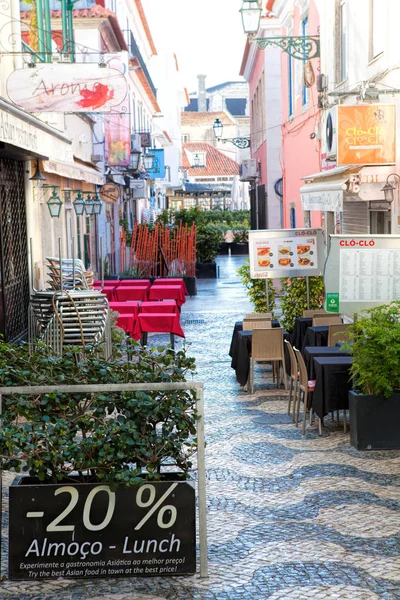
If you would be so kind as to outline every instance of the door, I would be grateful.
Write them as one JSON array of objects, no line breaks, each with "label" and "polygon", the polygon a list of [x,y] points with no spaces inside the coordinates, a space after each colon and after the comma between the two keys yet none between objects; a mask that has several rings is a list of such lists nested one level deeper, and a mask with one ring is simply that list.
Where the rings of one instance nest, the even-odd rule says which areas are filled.
[{"label": "door", "polygon": [[6,341],[13,341],[26,335],[27,330],[29,297],[30,296],[28,262],[26,214],[24,187],[24,163],[10,159],[0,158],[0,332]]},{"label": "door", "polygon": [[391,211],[370,211],[370,234],[391,234]]}]

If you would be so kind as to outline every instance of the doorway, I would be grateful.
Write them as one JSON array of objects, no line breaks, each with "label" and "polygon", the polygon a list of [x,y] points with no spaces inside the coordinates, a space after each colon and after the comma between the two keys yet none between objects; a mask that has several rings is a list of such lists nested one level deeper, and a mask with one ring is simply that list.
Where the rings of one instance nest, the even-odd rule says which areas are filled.
[{"label": "doorway", "polygon": [[391,234],[391,211],[370,211],[370,234]]}]

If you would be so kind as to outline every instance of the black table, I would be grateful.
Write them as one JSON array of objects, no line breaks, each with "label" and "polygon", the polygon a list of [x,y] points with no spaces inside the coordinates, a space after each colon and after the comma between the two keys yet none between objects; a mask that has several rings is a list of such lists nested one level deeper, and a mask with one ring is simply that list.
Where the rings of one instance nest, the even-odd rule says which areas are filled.
[{"label": "black table", "polygon": [[309,380],[315,380],[315,371],[313,361],[314,357],[344,356],[350,355],[344,350],[337,346],[330,347],[312,346],[306,346],[303,351],[303,356],[306,366]]},{"label": "black table", "polygon": [[290,340],[292,345],[298,349],[302,350],[304,338],[308,327],[312,326],[312,318],[298,317],[300,318],[296,318],[294,328]]},{"label": "black table", "polygon": [[[232,341],[230,355],[232,359],[231,366],[236,371],[236,378],[240,385],[245,386],[248,380],[250,367],[250,361],[252,337],[252,330],[240,331],[240,330],[236,332],[234,340]],[[285,361],[286,372],[290,374],[290,357],[285,345],[284,343]],[[285,331],[283,335],[284,339],[289,339],[289,333]]]},{"label": "black table", "polygon": [[310,346],[327,346],[328,340],[329,326],[312,326],[307,329],[301,348],[302,354],[305,347]]},{"label": "black table", "polygon": [[[237,321],[235,323],[231,341],[229,352],[229,356],[232,358],[235,351],[234,349],[236,341],[236,336],[239,331],[243,331],[243,321]],[[272,319],[272,327],[279,327],[280,325],[279,320],[275,319]]]},{"label": "black table", "polygon": [[349,407],[348,394],[349,390],[353,388],[350,373],[350,369],[353,359],[351,356],[336,356],[332,357],[317,357],[313,359],[314,363],[315,376],[316,382],[314,391],[312,395],[312,407],[315,413],[322,419],[329,413],[338,410],[347,410]]}]

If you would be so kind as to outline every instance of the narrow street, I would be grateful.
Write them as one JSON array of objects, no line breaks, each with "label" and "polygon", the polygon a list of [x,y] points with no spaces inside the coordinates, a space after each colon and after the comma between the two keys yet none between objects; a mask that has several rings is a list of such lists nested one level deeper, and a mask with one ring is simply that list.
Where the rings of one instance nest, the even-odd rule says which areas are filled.
[{"label": "narrow street", "polygon": [[220,280],[198,280],[198,295],[187,301],[182,312],[182,322],[191,353],[196,357],[198,374],[195,379],[205,383],[209,580],[197,577],[141,578],[28,582],[18,583],[5,581],[1,584],[0,597],[9,600],[91,599],[96,600],[279,600],[321,599],[360,600],[395,600],[400,598],[400,560],[399,556],[400,452],[358,452],[349,445],[349,434],[328,419],[321,438],[316,427],[307,429],[305,438],[287,415],[287,395],[274,387],[268,365],[257,365],[254,396],[240,389],[230,365],[228,351],[234,323],[250,310],[242,285],[235,277],[235,271],[243,259],[219,258]]}]

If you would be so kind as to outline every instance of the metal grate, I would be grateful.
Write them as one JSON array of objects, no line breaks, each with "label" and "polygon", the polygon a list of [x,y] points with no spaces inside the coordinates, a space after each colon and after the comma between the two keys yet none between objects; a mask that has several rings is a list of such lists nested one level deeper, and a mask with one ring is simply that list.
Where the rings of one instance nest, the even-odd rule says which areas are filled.
[{"label": "metal grate", "polygon": [[22,162],[1,158],[0,163],[0,331],[8,342],[25,335],[27,328],[28,310],[29,300],[29,283],[26,215],[24,185],[24,170]]},{"label": "metal grate", "polygon": [[190,319],[184,321],[184,325],[200,325],[205,324],[205,321],[202,319]]}]

